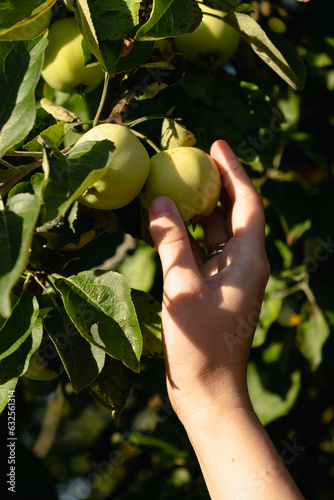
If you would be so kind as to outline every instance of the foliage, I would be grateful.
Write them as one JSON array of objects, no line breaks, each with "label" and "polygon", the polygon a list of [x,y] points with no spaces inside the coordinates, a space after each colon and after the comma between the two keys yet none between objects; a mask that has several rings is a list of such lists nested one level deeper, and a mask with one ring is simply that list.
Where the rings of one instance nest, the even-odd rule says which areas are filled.
[{"label": "foliage", "polygon": [[[0,112],[0,377],[0,407],[5,410],[9,391],[16,390],[17,447],[18,497],[35,498],[37,480],[51,498],[70,499],[193,498],[208,498],[193,451],[166,398],[160,325],[161,267],[147,228],[147,213],[138,200],[115,211],[90,210],[75,199],[102,175],[115,146],[110,141],[75,144],[84,131],[100,122],[124,123],[139,137],[151,157],[158,150],[186,144],[208,151],[214,140],[224,138],[229,142],[265,201],[267,250],[272,271],[254,341],[248,373],[250,392],[255,409],[305,496],[322,500],[333,497],[333,456],[334,404],[332,388],[334,343],[333,275],[333,162],[332,147],[334,96],[334,40],[332,30],[334,7],[324,0],[239,1],[235,0],[208,1],[241,36],[240,47],[229,64],[211,71],[197,67],[174,52],[173,38],[194,30],[201,21],[201,12],[194,0],[137,0],[5,1],[0,5],[0,92],[5,97]],[[85,40],[83,45],[86,61],[98,60],[106,73],[105,83],[86,95],[63,94],[50,88],[41,77],[48,32],[31,40],[10,40],[17,23],[27,27],[47,10],[52,8],[52,22],[74,14]],[[39,382],[24,377],[30,359],[48,336],[55,348],[43,354],[47,362],[61,361],[66,371],[53,381]],[[195,228],[194,236],[202,243],[201,227]],[[241,336],[253,325],[240,324]],[[6,409],[0,421],[6,427]]]}]

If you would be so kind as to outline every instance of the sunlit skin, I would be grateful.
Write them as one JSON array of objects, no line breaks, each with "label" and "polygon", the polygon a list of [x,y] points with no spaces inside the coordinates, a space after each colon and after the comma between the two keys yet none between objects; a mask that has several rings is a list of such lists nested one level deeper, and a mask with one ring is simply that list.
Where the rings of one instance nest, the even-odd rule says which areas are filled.
[{"label": "sunlit skin", "polygon": [[184,221],[188,222],[194,219],[197,219],[212,212],[217,204],[219,198],[221,187],[221,179],[216,165],[212,159],[203,151],[197,148],[189,147],[179,147],[158,153],[151,158],[151,167],[150,174],[140,195],[143,205],[147,208],[152,200],[157,196],[163,195],[171,197],[177,205]]},{"label": "sunlit skin", "polygon": [[85,66],[84,61],[84,54],[82,48],[83,37],[74,17],[59,20],[51,24],[48,37],[49,43],[46,49],[42,76],[47,83],[56,90],[66,93],[86,93],[95,89],[104,80],[104,73],[101,66],[98,62],[91,63]]},{"label": "sunlit skin", "polygon": [[203,17],[201,22],[194,32],[176,37],[174,41],[176,50],[182,54],[186,59],[202,66],[213,68],[220,66],[228,62],[234,54],[238,46],[240,36],[236,31],[223,21],[212,16],[222,16],[222,12],[199,3],[199,5],[203,12]]},{"label": "sunlit skin", "polygon": [[[161,260],[163,272],[162,328],[168,395],[175,412],[184,426],[201,466],[211,500],[303,500],[302,496],[263,427],[254,412],[249,396],[247,384],[247,366],[256,324],[269,274],[269,266],[265,249],[265,220],[262,200],[233,152],[224,141],[218,141],[211,147],[211,153],[220,171],[223,186],[221,200],[225,210],[218,207],[200,222],[203,228],[206,249],[221,242],[227,242],[222,252],[207,260],[203,250],[187,231],[175,204],[165,196],[155,198],[149,208],[150,231]],[[240,333],[240,321],[249,326],[246,335]]]},{"label": "sunlit skin", "polygon": [[87,206],[99,209],[107,210],[120,208],[129,203],[139,194],[148,176],[150,169],[150,158],[145,148],[140,141],[131,130],[124,126],[113,124],[102,124],[95,127],[82,136],[77,144],[87,141],[99,141],[107,139],[113,142],[115,149],[112,153],[108,168],[103,177],[94,183],[77,201]]}]

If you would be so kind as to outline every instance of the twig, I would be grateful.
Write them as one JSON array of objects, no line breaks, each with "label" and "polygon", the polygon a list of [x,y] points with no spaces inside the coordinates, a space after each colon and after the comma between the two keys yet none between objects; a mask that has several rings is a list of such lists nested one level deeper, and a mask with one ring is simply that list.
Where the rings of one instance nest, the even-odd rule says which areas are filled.
[{"label": "twig", "polygon": [[18,167],[16,167],[12,165],[8,162],[2,158],[0,159],[0,163],[9,169],[14,172],[17,172],[18,171]]},{"label": "twig", "polygon": [[42,152],[38,152],[20,151],[15,151],[11,152],[7,152],[5,155],[7,156],[22,157],[40,157],[44,154]]},{"label": "twig", "polygon": [[104,106],[107,94],[108,86],[110,79],[109,75],[106,72],[105,74],[104,85],[102,94],[98,109],[95,117],[93,123],[93,127],[95,127],[98,123],[100,117]]},{"label": "twig", "polygon": [[[0,195],[4,196],[7,192],[12,186],[14,184],[21,179],[26,175],[37,168],[41,166],[43,161],[44,160],[40,159],[30,164],[25,166],[22,168],[10,178],[0,184]],[[61,153],[65,154],[66,153],[73,147],[71,146],[62,150]]]},{"label": "twig", "polygon": [[148,143],[157,153],[161,152],[161,150],[146,136],[138,132],[133,130],[133,133],[138,137]]},{"label": "twig", "polygon": [[156,119],[171,119],[175,121],[181,121],[181,119],[175,118],[171,118],[170,116],[164,115],[150,115],[152,116],[148,116],[142,117],[126,124],[130,128],[134,127],[139,124],[146,121]]}]

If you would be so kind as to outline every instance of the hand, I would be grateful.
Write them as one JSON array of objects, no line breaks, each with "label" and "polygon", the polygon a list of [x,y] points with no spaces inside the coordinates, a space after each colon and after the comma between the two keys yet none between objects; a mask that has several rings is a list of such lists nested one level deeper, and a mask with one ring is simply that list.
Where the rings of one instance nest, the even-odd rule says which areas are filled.
[{"label": "hand", "polygon": [[204,253],[189,235],[175,205],[169,198],[159,197],[152,202],[149,212],[151,233],[162,262],[164,281],[162,320],[166,363],[168,393],[174,409],[182,421],[202,414],[210,407],[212,411],[220,413],[235,406],[249,405],[246,381],[246,367],[266,284],[269,276],[269,267],[264,246],[264,217],[262,200],[229,146],[223,141],[218,141],[212,146],[211,153],[221,173],[223,186],[221,200],[226,213],[217,207],[213,213],[200,222],[204,230],[206,248],[221,242],[227,242],[223,252],[207,260]]},{"label": "hand", "polygon": [[161,258],[164,278],[162,321],[166,364],[167,388],[173,408],[184,425],[197,456],[212,500],[281,500],[303,500],[302,496],[281,460],[274,446],[255,414],[248,396],[246,373],[247,363],[269,273],[269,268],[264,245],[264,213],[261,199],[236,157],[224,141],[218,141],[212,147],[211,153],[221,173],[223,186],[221,200],[226,212],[217,209],[202,221],[207,249],[218,243],[227,242],[223,252],[207,260],[198,245],[189,235],[174,202],[162,196],[153,201],[149,209],[151,233]]}]

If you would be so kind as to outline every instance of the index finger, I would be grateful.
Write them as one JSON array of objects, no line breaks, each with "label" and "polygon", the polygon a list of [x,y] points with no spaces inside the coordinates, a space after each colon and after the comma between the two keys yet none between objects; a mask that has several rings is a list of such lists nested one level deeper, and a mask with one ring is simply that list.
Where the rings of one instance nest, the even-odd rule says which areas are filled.
[{"label": "index finger", "polygon": [[257,242],[263,245],[265,234],[265,220],[262,200],[242,166],[232,150],[225,141],[219,140],[212,145],[211,152],[211,156],[215,161],[221,173],[224,186],[232,204],[231,223],[233,235],[249,239],[254,243]]}]

